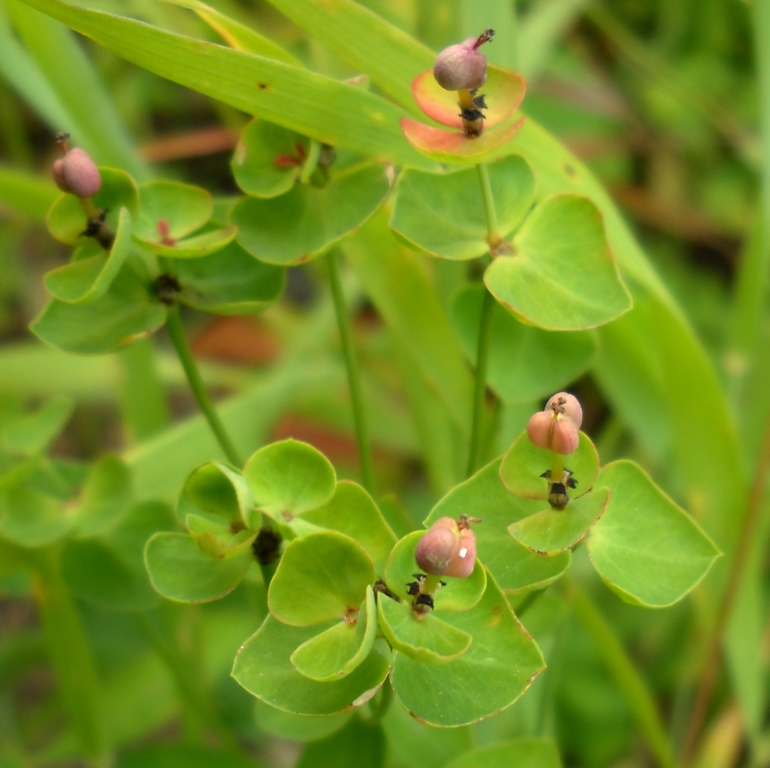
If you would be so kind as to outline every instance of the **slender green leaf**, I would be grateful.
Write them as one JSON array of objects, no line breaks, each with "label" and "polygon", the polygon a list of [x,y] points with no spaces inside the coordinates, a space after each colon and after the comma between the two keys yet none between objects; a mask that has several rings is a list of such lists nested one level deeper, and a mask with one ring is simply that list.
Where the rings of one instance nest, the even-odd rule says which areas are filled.
[{"label": "slender green leaf", "polygon": [[81,143],[92,155],[97,164],[119,167],[141,178],[148,176],[148,169],[139,156],[125,128],[122,124],[112,99],[97,70],[91,63],[70,31],[64,26],[15,0],[7,0],[14,23],[44,76],[74,119],[75,123],[52,126],[54,132],[63,131],[72,133],[76,142]]},{"label": "slender green leaf", "polygon": [[[52,182],[37,175],[33,175],[4,165],[0,165],[0,202],[3,206],[29,217],[41,220],[45,217],[47,211],[59,195],[59,191]],[[0,39],[3,32],[0,26]]]},{"label": "slender green leaf", "polygon": [[58,0],[23,0],[29,5],[52,16],[123,57],[159,75],[235,107],[331,145],[344,147],[366,155],[382,157],[420,167],[430,167],[430,163],[411,148],[402,136],[398,122],[403,112],[385,100],[363,89],[266,58],[182,36],[123,17],[73,6]]},{"label": "slender green leaf", "polygon": [[223,38],[231,47],[277,60],[295,66],[302,66],[300,62],[291,54],[269,38],[262,35],[253,29],[222,13],[215,8],[197,0],[162,0],[165,2],[191,9]]}]

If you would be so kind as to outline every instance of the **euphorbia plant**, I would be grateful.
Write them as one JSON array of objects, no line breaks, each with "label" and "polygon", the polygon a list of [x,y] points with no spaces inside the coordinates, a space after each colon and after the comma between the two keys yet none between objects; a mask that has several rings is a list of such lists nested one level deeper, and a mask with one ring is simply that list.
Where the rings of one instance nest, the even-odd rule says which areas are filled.
[{"label": "euphorbia plant", "polygon": [[[137,185],[125,171],[96,167],[82,150],[72,148],[53,168],[62,193],[46,219],[53,236],[76,249],[70,262],[45,276],[52,299],[32,326],[38,337],[69,352],[102,353],[125,347],[165,325],[201,409],[224,454],[190,470],[177,496],[175,523],[165,507],[132,506],[122,462],[107,459],[86,479],[73,477],[54,494],[42,489],[36,468],[46,466],[45,449],[64,418],[53,404],[39,416],[34,449],[13,440],[0,535],[22,548],[65,542],[64,573],[74,590],[97,603],[110,603],[110,589],[89,586],[77,559],[100,558],[128,575],[114,587],[117,601],[134,608],[155,599],[138,564],[135,530],[140,530],[149,583],[163,598],[180,603],[212,603],[242,587],[259,596],[259,626],[237,651],[231,675],[250,693],[279,713],[320,717],[356,711],[376,731],[393,695],[416,719],[437,726],[464,726],[496,714],[520,698],[549,661],[525,627],[530,606],[554,582],[567,584],[573,551],[584,545],[600,578],[626,602],[647,607],[671,606],[697,585],[720,553],[707,534],[634,463],[625,459],[602,465],[593,441],[581,431],[583,411],[575,395],[559,391],[496,458],[485,433],[493,419],[486,402],[488,385],[499,399],[540,401],[583,371],[596,346],[590,330],[612,322],[632,307],[597,207],[591,198],[573,193],[542,195],[529,161],[515,151],[525,82],[517,73],[487,67],[480,46],[492,42],[492,29],[441,52],[432,67],[411,83],[416,105],[442,129],[403,116],[398,156],[370,151],[358,132],[324,135],[277,110],[246,125],[230,165],[244,196],[217,201],[205,189],[164,179]],[[424,527],[395,534],[397,520],[372,457],[365,404],[339,263],[347,253],[351,261],[373,231],[386,250],[402,259],[401,243],[436,258],[471,262],[470,279],[454,294],[451,310],[459,339],[474,364],[473,392],[461,430],[466,476],[418,513]],[[346,364],[363,484],[344,478],[317,448],[295,439],[245,446],[233,439],[215,408],[187,343],[180,307],[224,315],[257,312],[280,300],[287,270],[317,259],[325,261]],[[330,86],[358,104],[391,107],[356,82]],[[86,26],[98,17],[51,0],[32,3]],[[506,375],[513,347],[529,348],[525,373],[515,381]],[[81,502],[65,526],[51,510],[80,493]],[[35,535],[22,519],[35,498],[45,513]],[[267,62],[266,73],[301,78],[299,66]],[[545,765],[554,764],[551,746],[532,747]],[[249,86],[270,93],[268,76]],[[108,512],[92,500],[110,496]],[[395,301],[377,303],[385,317]],[[382,271],[382,282],[400,279]]]}]

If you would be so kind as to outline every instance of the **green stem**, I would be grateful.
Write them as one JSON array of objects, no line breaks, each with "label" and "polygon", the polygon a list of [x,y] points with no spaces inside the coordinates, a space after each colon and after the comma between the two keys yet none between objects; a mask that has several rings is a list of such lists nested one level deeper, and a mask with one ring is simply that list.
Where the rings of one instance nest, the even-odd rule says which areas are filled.
[{"label": "green stem", "polygon": [[474,384],[473,407],[469,455],[466,475],[471,476],[478,467],[482,444],[481,434],[482,430],[486,389],[486,382],[493,313],[495,301],[490,292],[485,289],[478,338]]},{"label": "green stem", "polygon": [[330,284],[347,371],[352,407],[363,485],[371,494],[374,490],[374,473],[371,447],[364,409],[359,369],[353,343],[352,330],[343,292],[337,255],[335,251],[330,251],[327,256]]},{"label": "green stem", "polygon": [[734,314],[732,336],[733,367],[737,369],[740,378],[744,377],[752,361],[752,353],[760,342],[770,265],[770,190],[770,52],[766,42],[770,37],[770,4],[764,0],[758,0],[752,5],[754,47],[757,72],[761,142],[759,203],[755,221],[750,231],[739,260],[734,293]]},{"label": "green stem", "polygon": [[630,659],[613,630],[592,600],[573,582],[569,582],[567,587],[572,607],[577,617],[592,638],[603,662],[614,678],[648,744],[660,768],[676,768],[674,757],[654,699],[644,680]]},{"label": "green stem", "polygon": [[490,246],[490,252],[494,251],[496,247],[500,244],[502,238],[499,232],[499,228],[493,194],[489,177],[487,165],[484,163],[479,163],[476,167],[481,187],[487,227],[487,239]]},{"label": "green stem", "polygon": [[73,729],[90,764],[96,768],[109,765],[111,761],[106,741],[98,680],[95,665],[77,607],[61,575],[58,549],[46,548],[35,557],[34,587],[33,591],[39,610],[49,656],[56,673],[58,686]]},{"label": "green stem", "polygon": [[187,342],[178,306],[174,305],[168,308],[166,325],[170,338],[182,365],[195,398],[215,437],[228,460],[236,467],[242,467],[243,463],[217,412],[203,381]]}]

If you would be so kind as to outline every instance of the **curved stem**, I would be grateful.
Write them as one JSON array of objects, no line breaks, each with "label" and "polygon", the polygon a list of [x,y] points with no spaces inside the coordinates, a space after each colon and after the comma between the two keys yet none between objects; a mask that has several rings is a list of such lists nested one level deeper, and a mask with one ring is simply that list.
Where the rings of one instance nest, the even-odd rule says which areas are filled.
[{"label": "curved stem", "polygon": [[361,472],[364,487],[372,494],[374,490],[374,471],[370,440],[364,409],[359,369],[353,343],[352,329],[344,298],[337,255],[335,251],[330,251],[326,257],[328,265],[331,290],[347,371]]},{"label": "curved stem", "polygon": [[613,630],[595,604],[575,583],[571,581],[566,585],[573,609],[577,617],[592,638],[602,660],[614,678],[649,746],[655,757],[657,764],[662,768],[675,768],[676,764],[655,701],[644,680],[630,659]]},{"label": "curved stem", "polygon": [[195,398],[215,437],[228,460],[236,467],[242,467],[243,463],[217,412],[203,381],[187,342],[178,306],[173,305],[168,310],[166,326],[173,345],[182,365]]},{"label": "curved stem", "polygon": [[469,455],[466,475],[470,476],[477,470],[481,449],[481,436],[486,388],[486,380],[493,313],[495,301],[489,291],[485,290],[478,338],[474,384],[473,411]]},{"label": "curved stem", "polygon": [[716,616],[700,671],[698,687],[686,734],[681,760],[686,766],[693,758],[706,717],[720,667],[720,652],[722,643],[739,590],[761,515],[763,498],[770,468],[770,420],[768,420],[761,451],[748,499],[747,508],[737,545],[733,557],[725,588],[719,603]]}]

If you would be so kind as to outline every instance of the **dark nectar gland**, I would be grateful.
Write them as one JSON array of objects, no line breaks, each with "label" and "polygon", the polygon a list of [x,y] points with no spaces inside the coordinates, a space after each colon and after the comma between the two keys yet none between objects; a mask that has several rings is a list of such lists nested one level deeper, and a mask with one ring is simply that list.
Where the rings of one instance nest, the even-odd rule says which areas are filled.
[{"label": "dark nectar gland", "polygon": [[565,468],[559,481],[553,481],[551,478],[551,471],[547,470],[540,476],[549,481],[549,487],[548,500],[551,507],[557,510],[563,510],[569,504],[569,498],[567,489],[575,489],[578,481],[574,479],[572,471]]}]

